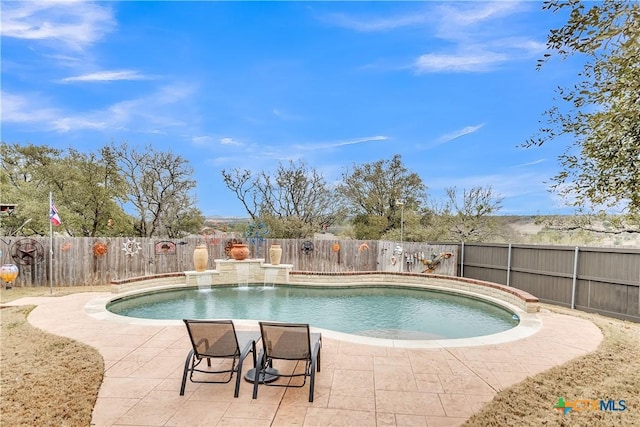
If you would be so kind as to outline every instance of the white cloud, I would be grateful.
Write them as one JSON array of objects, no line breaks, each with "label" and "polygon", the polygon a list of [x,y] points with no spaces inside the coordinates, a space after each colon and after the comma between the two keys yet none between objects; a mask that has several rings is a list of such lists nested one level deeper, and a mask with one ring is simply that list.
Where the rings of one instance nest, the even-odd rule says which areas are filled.
[{"label": "white cloud", "polygon": [[[431,4],[427,9],[421,5],[411,12],[383,17],[359,17],[342,14],[330,15],[325,19],[334,25],[362,32],[389,31],[415,26],[423,29],[424,34],[446,41],[447,49],[436,52],[426,52],[412,61],[409,67],[415,70],[418,74],[448,72],[488,72],[508,61],[527,59],[544,51],[546,44],[518,34],[522,27],[511,18],[531,9],[530,5],[519,2],[497,1],[499,2],[468,2]],[[387,69],[406,69],[406,63],[401,67],[386,66]]]},{"label": "white cloud", "polygon": [[524,5],[520,2],[485,2],[479,3],[463,2],[461,3],[448,3],[434,9],[438,24],[435,32],[435,36],[450,43],[451,47],[448,51],[430,52],[419,56],[414,62],[414,68],[419,74],[437,72],[487,72],[508,61],[527,59],[539,54],[545,49],[545,44],[517,34],[521,27],[507,20],[520,13],[529,9],[530,5]]},{"label": "white cloud", "polygon": [[472,126],[467,126],[463,128],[442,136],[438,139],[443,143],[448,142],[469,134],[474,133],[480,129],[485,125],[483,124]]},{"label": "white cloud", "polygon": [[230,137],[225,137],[220,139],[220,144],[223,145],[234,146],[238,146],[243,145],[241,142],[237,141]]},{"label": "white cloud", "polygon": [[12,94],[3,91],[0,94],[2,101],[2,109],[1,114],[2,122],[7,123],[36,123],[51,122],[60,114],[58,110],[52,107],[46,107],[47,100],[36,96],[32,97]]},{"label": "white cloud", "polygon": [[430,143],[424,144],[419,144],[417,148],[422,149],[428,149],[436,147],[454,140],[459,138],[476,132],[486,125],[483,122],[482,124],[471,126],[467,126],[463,128],[450,132],[439,137],[434,141]]},{"label": "white cloud", "polygon": [[350,29],[361,32],[365,32],[386,31],[409,26],[423,25],[429,20],[429,14],[422,12],[402,14],[381,18],[357,18],[342,14],[333,14],[325,16],[323,20],[327,21],[336,26]]},{"label": "white cloud", "polygon": [[370,137],[366,137],[349,140],[330,142],[325,143],[307,144],[301,144],[295,145],[291,148],[302,150],[312,150],[331,149],[349,145],[361,144],[363,143],[383,141],[390,139],[386,136],[372,136]]},{"label": "white cloud", "polygon": [[51,42],[60,47],[64,46],[73,50],[81,50],[101,39],[114,28],[116,24],[111,7],[102,3],[95,3],[84,1],[25,1],[21,2],[3,2],[1,18],[2,26],[0,32],[4,37]]},{"label": "white cloud", "polygon": [[193,138],[192,136],[192,141],[195,145],[202,146],[206,146],[211,144],[215,141],[213,137],[209,136],[194,136]]},{"label": "white cloud", "polygon": [[468,27],[483,23],[489,20],[510,16],[514,13],[518,12],[522,9],[521,2],[497,1],[499,2],[457,3],[445,3],[435,9],[439,16],[440,30],[451,34],[455,33],[462,27]]},{"label": "white cloud", "polygon": [[518,168],[531,166],[539,164],[546,162],[546,159],[542,158],[544,159],[540,159],[533,161],[512,166],[514,168]]},{"label": "white cloud", "polygon": [[2,97],[3,106],[2,121],[17,123],[27,123],[41,131],[51,130],[59,132],[69,132],[89,129],[94,130],[118,130],[133,128],[138,132],[149,133],[158,133],[163,128],[185,126],[185,122],[179,118],[186,115],[176,113],[179,109],[175,105],[183,105],[195,91],[195,87],[187,84],[176,84],[162,87],[157,92],[137,98],[118,102],[101,109],[79,112],[67,111],[54,107],[44,107],[49,101],[38,95],[16,95],[3,92]]},{"label": "white cloud", "polygon": [[139,73],[133,70],[121,70],[117,71],[102,71],[65,78],[59,81],[63,83],[82,82],[102,82],[107,81],[130,80],[141,80],[150,79],[151,77]]},{"label": "white cloud", "polygon": [[490,71],[496,65],[509,59],[508,55],[489,52],[478,52],[465,54],[464,53],[456,54],[424,54],[417,58],[414,65],[416,70],[419,74],[431,72],[446,72],[450,71],[457,72],[481,72]]}]

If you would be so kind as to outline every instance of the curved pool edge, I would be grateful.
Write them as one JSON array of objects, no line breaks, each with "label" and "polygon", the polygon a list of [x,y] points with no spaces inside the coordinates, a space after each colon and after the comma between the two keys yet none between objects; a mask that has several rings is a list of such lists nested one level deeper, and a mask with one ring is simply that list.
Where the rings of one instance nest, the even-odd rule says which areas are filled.
[{"label": "curved pool edge", "polygon": [[[534,335],[542,328],[542,321],[536,313],[528,313],[517,306],[503,300],[486,295],[458,289],[446,289],[447,292],[459,294],[488,301],[515,313],[520,319],[518,325],[506,331],[493,334],[468,338],[422,340],[399,340],[369,337],[344,333],[326,329],[312,327],[313,332],[321,332],[324,337],[352,343],[386,347],[427,349],[432,348],[448,348],[482,346],[500,344],[518,340]],[[183,320],[165,320],[136,318],[117,315],[107,310],[107,306],[111,301],[135,295],[166,290],[185,288],[193,288],[193,285],[181,284],[175,284],[135,290],[128,292],[91,299],[84,307],[85,312],[93,318],[123,324],[151,326],[176,326],[183,325]],[[233,319],[234,323],[239,330],[259,330],[258,320]],[[406,288],[415,288],[414,284],[407,284]],[[445,289],[438,287],[439,291],[445,291]],[[428,285],[419,287],[430,288]]]}]

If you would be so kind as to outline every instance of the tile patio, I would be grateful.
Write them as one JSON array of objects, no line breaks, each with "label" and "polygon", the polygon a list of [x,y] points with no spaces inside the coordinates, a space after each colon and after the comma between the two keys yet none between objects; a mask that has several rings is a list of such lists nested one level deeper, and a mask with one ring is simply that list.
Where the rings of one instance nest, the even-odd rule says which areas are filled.
[{"label": "tile patio", "polygon": [[[38,306],[29,316],[29,323],[48,332],[77,340],[97,348],[105,360],[105,375],[93,413],[92,426],[444,426],[458,426],[477,411],[499,391],[535,374],[597,349],[602,339],[599,329],[586,320],[548,312],[538,313],[543,327],[533,335],[511,342],[469,347],[433,348],[404,348],[367,345],[323,336],[322,369],[316,378],[315,402],[307,402],[308,388],[260,387],[258,400],[251,399],[252,385],[243,381],[239,398],[233,399],[233,381],[228,384],[195,384],[188,381],[184,397],[179,395],[181,377],[185,358],[190,346],[185,327],[181,325],[147,325],[118,323],[87,314],[85,307],[92,299],[103,298],[110,294],[82,293],[62,297],[24,298],[7,305],[34,304]],[[565,335],[557,331],[572,331]]]}]

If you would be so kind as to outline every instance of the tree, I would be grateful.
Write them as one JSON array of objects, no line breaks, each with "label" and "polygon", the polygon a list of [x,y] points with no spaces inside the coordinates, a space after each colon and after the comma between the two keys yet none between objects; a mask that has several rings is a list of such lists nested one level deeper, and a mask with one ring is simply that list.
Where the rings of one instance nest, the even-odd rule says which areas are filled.
[{"label": "tree", "polygon": [[59,207],[64,207],[64,225],[69,234],[73,235],[90,237],[101,236],[130,235],[133,230],[133,219],[124,212],[120,205],[126,198],[126,188],[115,164],[112,159],[105,159],[94,153],[82,153],[73,149],[69,149],[67,155],[51,167],[58,170],[53,175],[53,183],[57,188],[59,196],[56,200]]},{"label": "tree", "polygon": [[52,161],[60,156],[62,152],[49,147],[30,145],[22,146],[3,142],[0,147],[2,174],[0,178],[0,195],[3,203],[12,203],[18,205],[10,216],[2,217],[2,232],[6,235],[31,235],[36,234],[43,235],[49,231],[47,214],[48,190],[47,185],[39,178],[46,175],[46,168]]},{"label": "tree", "polygon": [[[545,2],[544,9],[556,12],[569,9],[569,17],[565,26],[550,31],[547,43],[548,49],[555,52],[563,59],[576,54],[586,55],[587,61],[580,76],[581,80],[572,87],[558,89],[563,108],[557,105],[545,112],[546,121],[538,134],[526,142],[526,146],[540,145],[563,136],[571,136],[573,143],[559,159],[563,169],[554,179],[553,188],[578,207],[588,203],[607,206],[621,205],[630,213],[640,213],[640,78],[640,3],[633,1],[605,0],[599,4],[573,0],[553,0]],[[538,65],[539,69],[552,55],[548,52]]]},{"label": "tree", "polygon": [[270,228],[270,237],[291,238],[305,238],[333,224],[344,216],[344,208],[339,197],[326,182],[323,176],[315,169],[310,167],[303,161],[291,161],[286,165],[280,164],[273,175],[263,171],[256,176],[250,171],[236,169],[229,171],[223,170],[222,175],[226,186],[236,194],[253,221],[262,221]]},{"label": "tree", "polygon": [[342,176],[342,183],[337,187],[337,191],[346,199],[354,219],[356,238],[361,239],[376,239],[393,229],[400,229],[401,209],[398,202],[403,202],[405,211],[413,210],[417,211],[426,199],[426,187],[418,174],[408,171],[402,162],[401,156],[397,153],[391,160],[382,160],[353,167],[352,171],[346,170]]},{"label": "tree", "polygon": [[429,237],[435,240],[449,240],[467,242],[475,242],[486,241],[500,229],[497,219],[492,215],[501,208],[502,199],[496,196],[491,187],[474,187],[469,190],[463,189],[461,197],[455,187],[450,187],[445,189],[448,199],[442,208],[437,210],[435,215],[430,216],[430,228],[440,234]]},{"label": "tree", "polygon": [[3,227],[6,234],[45,235],[49,233],[48,204],[50,191],[53,195],[63,221],[58,230],[72,236],[127,235],[131,232],[131,220],[116,202],[124,196],[120,178],[115,167],[94,154],[85,154],[72,149],[65,151],[50,148],[46,146],[7,144],[2,143],[3,170],[2,193],[4,200],[17,203],[18,207],[12,216],[3,220]]},{"label": "tree", "polygon": [[253,176],[251,170],[246,170],[234,169],[230,171],[227,171],[223,169],[221,173],[225,184],[236,196],[243,205],[246,211],[250,216],[253,221],[258,220],[259,214],[260,200],[258,196],[258,188],[259,180]]},{"label": "tree", "polygon": [[116,164],[126,186],[126,198],[136,212],[136,222],[134,226],[137,234],[142,237],[165,236],[176,238],[200,230],[204,219],[196,205],[195,196],[191,195],[197,183],[192,179],[193,170],[185,159],[169,152],[159,152],[148,146],[142,151],[138,151],[124,143],[118,146],[112,144],[102,149],[103,157]]}]

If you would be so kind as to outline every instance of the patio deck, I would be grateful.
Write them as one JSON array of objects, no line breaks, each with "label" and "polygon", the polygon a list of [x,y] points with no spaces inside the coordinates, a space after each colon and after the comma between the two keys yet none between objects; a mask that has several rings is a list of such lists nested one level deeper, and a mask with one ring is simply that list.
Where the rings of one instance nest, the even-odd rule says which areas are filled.
[{"label": "patio deck", "polygon": [[251,399],[252,385],[243,381],[239,398],[233,399],[233,384],[195,384],[188,381],[184,397],[179,395],[184,360],[190,347],[185,327],[181,325],[145,325],[116,323],[87,314],[85,306],[93,299],[110,295],[103,293],[82,293],[61,297],[23,298],[7,305],[37,305],[28,318],[31,324],[48,332],[77,340],[97,348],[105,361],[105,375],[93,413],[92,425],[99,426],[377,426],[458,426],[495,396],[497,392],[535,374],[597,349],[602,339],[601,331],[589,321],[569,316],[547,312],[538,313],[543,327],[534,335],[511,342],[483,346],[423,349],[387,347],[358,344],[323,336],[322,370],[316,377],[315,402],[308,403],[308,385],[302,388],[261,387],[257,401]]}]

